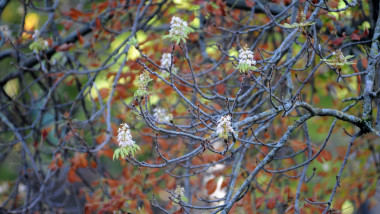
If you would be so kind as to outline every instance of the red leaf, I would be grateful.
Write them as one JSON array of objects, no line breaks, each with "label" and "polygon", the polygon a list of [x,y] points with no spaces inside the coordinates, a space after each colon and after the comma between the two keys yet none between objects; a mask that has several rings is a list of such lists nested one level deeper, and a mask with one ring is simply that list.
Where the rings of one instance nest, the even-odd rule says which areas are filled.
[{"label": "red leaf", "polygon": [[364,38],[365,37],[369,34],[369,30],[367,29],[365,29],[365,30],[361,36],[360,37],[360,38]]},{"label": "red leaf", "polygon": [[332,43],[334,46],[338,46],[341,45],[344,39],[344,37],[340,37],[332,41]]},{"label": "red leaf", "polygon": [[245,2],[248,8],[249,7],[253,7],[255,4],[255,2],[251,0],[245,0]]},{"label": "red leaf", "polygon": [[47,136],[49,132],[47,129],[43,129],[41,132],[42,137],[44,140]]},{"label": "red leaf", "polygon": [[216,180],[215,178],[210,180],[206,183],[207,194],[209,195],[213,193],[213,191],[214,193],[217,187]]},{"label": "red leaf", "polygon": [[261,196],[263,197],[260,197],[256,199],[256,204],[255,202],[256,206],[256,210],[257,208],[258,210],[265,201],[265,197]]},{"label": "red leaf", "polygon": [[95,20],[96,28],[98,29],[102,29],[102,27],[101,22],[99,18],[96,18]]},{"label": "red leaf", "polygon": [[275,207],[276,203],[276,198],[274,197],[270,199],[269,199],[266,206],[267,206],[268,209],[271,210]]},{"label": "red leaf", "polygon": [[351,35],[351,40],[360,40],[360,36],[358,34],[354,33]]}]

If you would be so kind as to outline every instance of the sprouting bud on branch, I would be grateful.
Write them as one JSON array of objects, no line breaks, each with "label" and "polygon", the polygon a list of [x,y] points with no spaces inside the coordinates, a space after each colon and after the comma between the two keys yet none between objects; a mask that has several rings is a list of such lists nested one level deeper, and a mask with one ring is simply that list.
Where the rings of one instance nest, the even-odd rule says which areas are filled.
[{"label": "sprouting bud on branch", "polygon": [[354,57],[353,55],[344,56],[341,50],[340,51],[339,49],[331,54],[333,55],[332,59],[328,60],[326,59],[322,60],[324,61],[328,64],[335,67],[336,68],[340,67],[344,65],[348,65],[355,64],[354,62],[347,60]]},{"label": "sprouting bud on branch", "polygon": [[140,74],[139,79],[139,87],[135,93],[134,92],[134,97],[139,97],[144,96],[148,94],[147,87],[148,83],[153,80],[150,77],[149,72],[146,70],[145,70]]}]

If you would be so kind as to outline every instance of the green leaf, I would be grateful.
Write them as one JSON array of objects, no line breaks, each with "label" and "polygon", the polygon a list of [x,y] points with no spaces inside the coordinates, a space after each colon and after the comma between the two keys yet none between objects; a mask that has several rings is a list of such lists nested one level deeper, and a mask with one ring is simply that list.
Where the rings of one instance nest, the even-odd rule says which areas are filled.
[{"label": "green leaf", "polygon": [[356,56],[353,55],[349,55],[343,58],[346,59],[346,60],[352,58]]}]

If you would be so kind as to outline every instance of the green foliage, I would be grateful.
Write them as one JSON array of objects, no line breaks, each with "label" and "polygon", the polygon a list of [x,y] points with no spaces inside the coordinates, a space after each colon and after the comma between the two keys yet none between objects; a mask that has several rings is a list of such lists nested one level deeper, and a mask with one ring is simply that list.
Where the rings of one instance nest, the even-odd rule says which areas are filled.
[{"label": "green foliage", "polygon": [[136,144],[132,144],[132,145],[124,147],[117,148],[114,152],[113,159],[114,160],[119,158],[120,157],[124,159],[126,156],[130,155],[134,157],[135,154],[137,150],[141,150],[141,148]]},{"label": "green foliage", "polygon": [[138,42],[136,38],[134,37],[133,37],[126,43],[132,46],[137,46],[138,44]]},{"label": "green foliage", "polygon": [[255,71],[259,70],[258,69],[257,67],[249,65],[250,64],[244,63],[242,63],[238,65],[238,70],[239,68],[240,73],[245,73],[250,70]]},{"label": "green foliage", "polygon": [[39,52],[42,51],[47,50],[49,46],[48,47],[48,42],[45,40],[41,38],[38,38],[37,40],[33,42],[29,45],[29,49],[35,52]]},{"label": "green foliage", "polygon": [[336,68],[340,68],[342,66],[346,65],[350,65],[355,64],[354,62],[350,61],[347,60],[350,59],[354,57],[353,55],[344,56],[341,50],[337,50],[337,51],[333,53],[333,55],[332,59],[328,60],[327,59],[323,59],[324,62],[326,62],[326,64],[330,65]]},{"label": "green foliage", "polygon": [[304,13],[300,13],[299,19],[300,23],[294,23],[290,25],[291,24],[285,23],[282,25],[281,26],[285,28],[302,28],[303,30],[307,27],[315,24],[315,22],[306,22],[306,15]]},{"label": "green foliage", "polygon": [[181,41],[185,43],[186,43],[186,39],[188,39],[188,34],[194,32],[194,31],[195,30],[190,27],[184,27],[184,36],[178,35],[172,35],[170,34],[162,36],[162,38],[167,39],[167,38],[174,42],[178,45],[180,42]]}]

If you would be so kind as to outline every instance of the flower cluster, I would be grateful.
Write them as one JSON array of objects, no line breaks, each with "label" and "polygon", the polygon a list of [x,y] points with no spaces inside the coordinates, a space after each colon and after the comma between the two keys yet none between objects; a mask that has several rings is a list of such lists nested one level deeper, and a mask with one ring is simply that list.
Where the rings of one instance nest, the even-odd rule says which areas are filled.
[{"label": "flower cluster", "polygon": [[230,115],[226,115],[228,116],[223,116],[218,120],[217,125],[216,133],[217,133],[219,137],[224,139],[228,139],[228,133],[233,132],[235,132],[234,131],[231,125],[231,119]]},{"label": "flower cluster", "polygon": [[188,26],[187,22],[182,20],[181,18],[173,16],[171,22],[170,21],[171,27],[171,28],[169,32],[171,36],[186,36],[185,31],[186,27],[188,27]]},{"label": "flower cluster", "polygon": [[249,48],[239,49],[239,62],[238,69],[242,72],[246,73],[249,70],[257,70],[257,68],[253,66],[256,65],[257,62],[253,59],[253,52],[248,49]]},{"label": "flower cluster", "polygon": [[179,197],[183,196],[185,192],[184,187],[182,187],[179,185],[178,184],[175,190],[175,193],[177,197]]},{"label": "flower cluster", "polygon": [[133,157],[137,150],[140,150],[140,147],[133,141],[132,136],[130,132],[129,126],[125,123],[123,123],[119,129],[118,131],[117,140],[119,144],[119,148],[115,150],[113,157],[113,160],[118,158],[121,156],[123,159],[126,155],[127,157],[130,153]]},{"label": "flower cluster", "polygon": [[33,50],[36,53],[40,52],[38,51],[43,51],[48,49],[49,45],[48,41],[44,39],[39,37],[39,31],[37,30],[35,30],[33,35],[32,36],[33,40],[34,38],[34,42],[33,42],[29,45],[29,49]]},{"label": "flower cluster", "polygon": [[171,22],[170,21],[171,27],[171,28],[168,35],[163,36],[163,38],[170,38],[171,41],[176,41],[176,42],[178,45],[181,40],[186,43],[186,39],[189,37],[187,35],[192,32],[194,32],[194,31],[190,26],[189,28],[187,22],[178,17],[173,16]]},{"label": "flower cluster", "polygon": [[341,66],[345,65],[356,64],[353,62],[347,60],[355,56],[352,55],[344,56],[341,50],[338,49],[338,50],[332,53],[333,57],[331,60],[324,59],[324,61],[328,64],[337,68]]},{"label": "flower cluster", "polygon": [[3,35],[5,40],[11,39],[12,35],[12,34],[11,30],[10,30],[8,25],[2,25],[0,26],[0,30],[2,33],[2,37]]},{"label": "flower cluster", "polygon": [[[169,70],[170,70],[170,67],[172,63],[171,62],[172,54],[170,53],[164,53],[162,56],[162,57],[160,61],[161,67],[166,69]],[[172,71],[175,71],[175,68],[173,64],[172,67]],[[162,70],[160,71],[165,71],[163,70]]]},{"label": "flower cluster", "polygon": [[129,126],[125,123],[123,124],[121,124],[121,128],[119,128],[118,133],[117,140],[119,144],[120,147],[125,147],[130,146],[136,143],[132,139],[132,135],[131,137]]},{"label": "flower cluster", "polygon": [[146,70],[145,70],[140,74],[139,79],[139,87],[137,91],[136,91],[134,95],[135,97],[139,97],[144,96],[148,94],[147,87],[148,83],[153,80],[149,77],[149,72]]},{"label": "flower cluster", "polygon": [[[178,184],[174,192],[175,196],[181,200],[181,201],[188,202],[188,200],[185,195],[185,192],[184,187],[182,187],[179,185]],[[173,201],[178,202],[178,200],[176,199]]]},{"label": "flower cluster", "polygon": [[168,114],[166,110],[162,108],[156,108],[153,110],[154,114],[153,115],[154,117],[157,121],[162,123],[163,122],[169,123],[172,118],[173,117],[169,114]]}]

